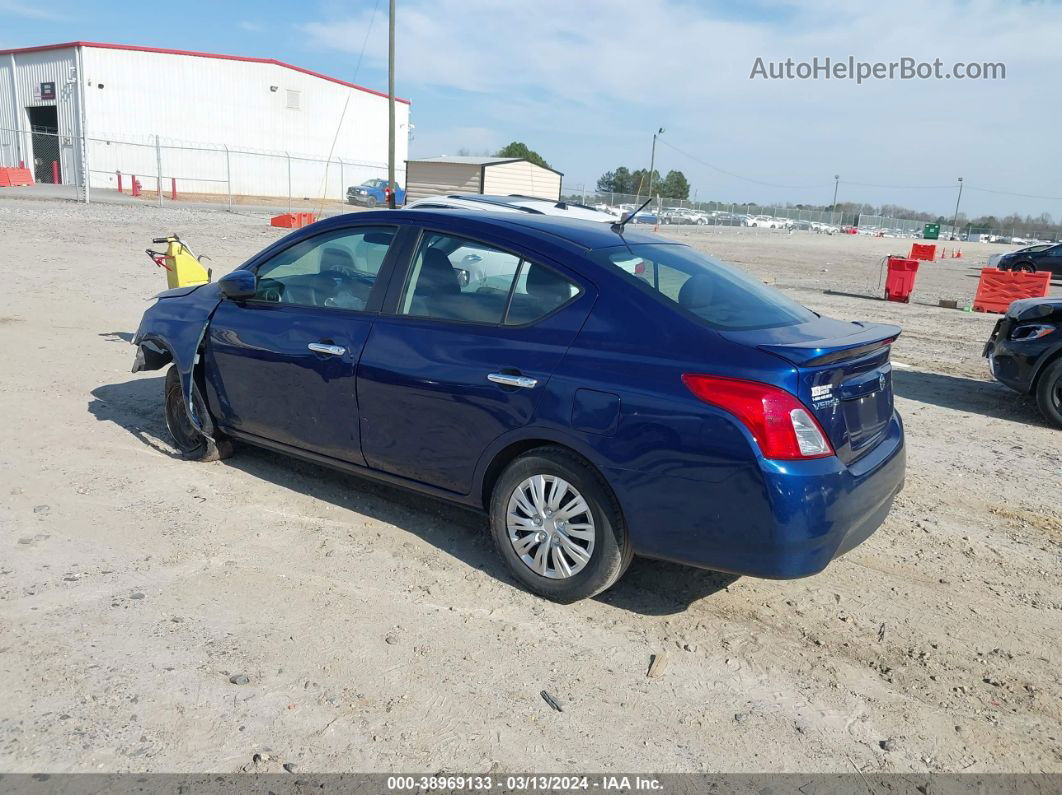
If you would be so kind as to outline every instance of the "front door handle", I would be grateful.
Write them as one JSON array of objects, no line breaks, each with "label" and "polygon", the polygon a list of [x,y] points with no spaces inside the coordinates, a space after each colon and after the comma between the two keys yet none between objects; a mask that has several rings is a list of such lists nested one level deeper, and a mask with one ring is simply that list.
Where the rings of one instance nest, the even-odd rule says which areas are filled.
[{"label": "front door handle", "polygon": [[308,349],[316,353],[335,356],[342,356],[347,350],[343,347],[338,345],[322,343],[308,343]]},{"label": "front door handle", "polygon": [[534,388],[538,383],[537,379],[532,378],[525,376],[507,373],[492,373],[487,375],[487,379],[492,382],[507,386],[523,388]]}]

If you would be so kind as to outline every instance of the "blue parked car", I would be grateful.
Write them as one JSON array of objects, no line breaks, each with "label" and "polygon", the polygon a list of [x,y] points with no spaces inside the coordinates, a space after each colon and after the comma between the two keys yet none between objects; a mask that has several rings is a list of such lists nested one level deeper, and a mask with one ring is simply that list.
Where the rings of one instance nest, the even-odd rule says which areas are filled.
[{"label": "blue parked car", "polygon": [[164,292],[145,314],[134,341],[138,348],[134,372],[171,366],[165,378],[165,415],[175,443],[187,459],[223,458],[239,440],[484,510],[500,555],[518,580],[535,593],[563,603],[590,596],[614,584],[635,554],[759,577],[792,578],[813,574],[869,536],[882,523],[905,479],[904,434],[893,400],[890,347],[900,328],[825,319],[758,282],[687,247],[629,227],[532,214],[452,210],[408,210],[337,216],[301,229],[268,247],[216,283]]},{"label": "blue parked car", "polygon": [[[389,182],[385,179],[369,179],[359,185],[348,187],[347,194],[348,205],[361,205],[369,207],[387,206],[386,190]],[[405,202],[405,192],[403,188],[396,186],[396,206],[403,206]]]}]

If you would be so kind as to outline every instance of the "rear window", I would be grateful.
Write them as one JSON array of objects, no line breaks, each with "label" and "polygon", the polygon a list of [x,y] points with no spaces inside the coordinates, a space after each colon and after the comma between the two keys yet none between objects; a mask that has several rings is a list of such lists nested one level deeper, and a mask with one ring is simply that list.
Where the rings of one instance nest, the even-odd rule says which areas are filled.
[{"label": "rear window", "polygon": [[817,317],[813,312],[737,269],[732,268],[682,245],[636,245],[596,250],[590,255],[599,261],[618,270],[647,290],[655,292],[718,330],[743,330],[776,327],[804,323]]}]

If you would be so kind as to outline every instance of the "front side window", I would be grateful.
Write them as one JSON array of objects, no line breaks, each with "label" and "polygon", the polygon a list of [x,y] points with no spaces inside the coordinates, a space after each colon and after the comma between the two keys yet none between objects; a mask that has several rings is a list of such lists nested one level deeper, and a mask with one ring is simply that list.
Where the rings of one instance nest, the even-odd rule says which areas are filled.
[{"label": "front side window", "polygon": [[742,330],[777,327],[807,322],[817,316],[811,311],[744,273],[707,257],[684,245],[648,244],[601,249],[593,252],[591,256],[600,262],[627,274],[646,289],[655,291],[715,328],[725,330]]},{"label": "front side window", "polygon": [[284,250],[257,268],[258,283],[255,300],[285,304],[364,310],[396,231],[395,227],[361,227],[354,229],[343,229],[309,238]]},{"label": "front side window", "polygon": [[532,322],[552,312],[579,294],[578,287],[552,269],[525,260],[517,255],[480,242],[434,232],[425,232],[417,249],[399,309],[401,314],[475,323],[520,325]]}]

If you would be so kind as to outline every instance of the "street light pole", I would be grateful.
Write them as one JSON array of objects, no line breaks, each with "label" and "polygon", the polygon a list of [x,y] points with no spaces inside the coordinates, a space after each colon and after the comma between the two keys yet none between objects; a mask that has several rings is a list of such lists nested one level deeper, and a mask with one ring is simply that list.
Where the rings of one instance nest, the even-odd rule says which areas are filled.
[{"label": "street light pole", "polygon": [[393,210],[396,206],[395,173],[395,50],[395,0],[390,0],[389,7],[388,72],[388,120],[389,124],[388,151],[388,185],[389,189],[388,202],[388,207]]},{"label": "street light pole", "polygon": [[833,198],[833,202],[831,206],[831,219],[832,217],[832,212],[836,210],[837,197],[839,181],[839,175],[835,174],[834,178],[835,180],[835,188]]},{"label": "street light pole", "polygon": [[952,224],[952,233],[957,236],[957,218],[962,194],[963,182],[963,177],[958,177],[958,192]]},{"label": "street light pole", "polygon": [[654,133],[653,138],[651,160],[649,175],[649,198],[651,199],[653,195],[653,178],[655,166],[655,150],[656,140],[658,136],[664,134],[664,128],[661,127]]}]

